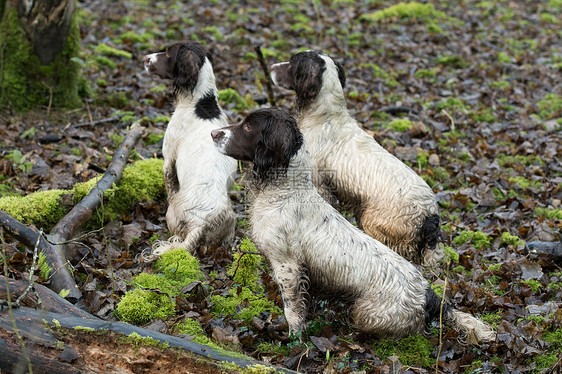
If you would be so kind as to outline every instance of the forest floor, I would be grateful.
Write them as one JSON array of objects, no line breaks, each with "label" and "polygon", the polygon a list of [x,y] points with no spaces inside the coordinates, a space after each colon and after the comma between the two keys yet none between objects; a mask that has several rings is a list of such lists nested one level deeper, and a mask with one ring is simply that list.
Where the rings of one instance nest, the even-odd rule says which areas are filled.
[{"label": "forest floor", "polygon": [[[433,5],[409,3],[380,12],[398,2],[366,1],[199,1],[90,1],[77,2],[83,50],[79,60],[92,92],[81,109],[66,110],[41,107],[21,115],[2,109],[0,133],[0,196],[25,195],[40,190],[65,189],[99,175],[89,164],[104,168],[132,122],[138,119],[147,130],[133,157],[140,158],[160,157],[161,139],[174,106],[170,84],[143,72],[143,55],[155,52],[174,42],[188,39],[206,43],[212,52],[221,102],[232,124],[240,122],[251,110],[268,105],[263,74],[253,47],[260,45],[269,64],[288,60],[292,54],[305,49],[320,49],[342,63],[347,75],[347,105],[352,114],[377,141],[421,175],[433,189],[439,202],[442,222],[442,240],[448,254],[440,269],[425,275],[440,293],[447,279],[446,297],[459,309],[479,316],[497,328],[498,341],[480,346],[463,344],[457,332],[444,328],[441,343],[437,324],[429,336],[417,336],[393,342],[359,334],[351,328],[344,307],[336,302],[319,300],[309,314],[309,328],[302,340],[288,335],[276,289],[263,264],[255,288],[242,287],[226,272],[233,267],[233,248],[211,248],[200,256],[202,275],[200,282],[211,295],[194,301],[185,295],[174,297],[175,313],[152,322],[149,327],[173,334],[181,322],[196,321],[206,338],[221,346],[276,365],[304,372],[519,373],[560,372],[562,365],[562,267],[548,258],[526,254],[525,244],[534,240],[559,241],[562,227],[562,1],[435,1]],[[156,239],[166,239],[165,200],[138,203],[127,213],[105,223],[102,230],[90,232],[74,260],[75,274],[89,312],[107,320],[119,320],[114,309],[124,294],[134,288],[133,277],[143,272],[157,272],[139,260],[139,254],[149,249]],[[10,278],[23,279],[32,259],[32,253],[6,238]],[[247,229],[244,181],[239,179],[230,196],[238,216],[237,241],[242,241]],[[275,87],[278,104],[294,113],[294,94]],[[88,127],[75,124],[117,116],[121,119]],[[216,305],[237,295],[239,304],[229,310]],[[270,308],[258,311],[253,297],[269,302]]]}]

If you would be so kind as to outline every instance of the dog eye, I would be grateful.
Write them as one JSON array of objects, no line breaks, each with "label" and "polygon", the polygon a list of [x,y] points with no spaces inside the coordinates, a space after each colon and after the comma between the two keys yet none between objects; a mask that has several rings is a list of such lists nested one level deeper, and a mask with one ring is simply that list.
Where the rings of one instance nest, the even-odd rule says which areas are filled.
[{"label": "dog eye", "polygon": [[246,131],[251,131],[251,128],[249,124],[244,124],[243,126],[243,130]]}]

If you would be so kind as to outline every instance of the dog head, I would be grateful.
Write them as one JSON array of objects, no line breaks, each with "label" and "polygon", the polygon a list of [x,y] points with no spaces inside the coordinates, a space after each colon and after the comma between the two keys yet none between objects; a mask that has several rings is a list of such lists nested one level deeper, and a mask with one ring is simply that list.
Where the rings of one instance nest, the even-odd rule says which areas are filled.
[{"label": "dog head", "polygon": [[272,170],[285,171],[288,167],[290,160],[299,150],[303,143],[303,137],[298,127],[295,119],[283,110],[271,108],[257,110],[249,114],[240,125],[226,127],[212,131],[211,135],[215,144],[221,153],[239,160],[253,162],[255,171],[260,181],[266,181],[269,174]]},{"label": "dog head", "polygon": [[309,106],[316,98],[328,80],[339,80],[342,90],[345,85],[345,74],[343,68],[340,64],[321,52],[313,51],[306,51],[298,53],[291,57],[290,61],[274,64],[271,68],[271,76],[274,83],[279,86],[296,91],[297,98],[297,108],[303,109]]},{"label": "dog head", "polygon": [[[206,80],[211,78],[202,75],[212,75],[212,56],[205,46],[199,43],[188,41],[173,44],[167,48],[162,52],[150,54],[144,57],[144,65],[146,72],[156,75],[163,79],[169,79],[173,80],[173,89],[176,94],[181,93],[189,94],[193,92],[196,87],[199,80]],[[204,69],[204,64],[209,64],[210,69]],[[214,83],[214,75],[212,78]]]}]

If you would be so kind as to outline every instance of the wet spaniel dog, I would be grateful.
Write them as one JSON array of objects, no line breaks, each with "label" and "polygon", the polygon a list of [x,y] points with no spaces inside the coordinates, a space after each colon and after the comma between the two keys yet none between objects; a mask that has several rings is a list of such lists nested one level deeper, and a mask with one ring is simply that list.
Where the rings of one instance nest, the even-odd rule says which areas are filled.
[{"label": "wet spaniel dog", "polygon": [[241,125],[214,130],[211,135],[219,151],[236,159],[252,162],[255,175],[254,195],[249,214],[252,240],[271,265],[274,278],[279,286],[290,331],[295,332],[304,328],[310,293],[323,292],[341,297],[349,303],[354,325],[360,330],[383,337],[398,338],[423,331],[427,323],[439,317],[441,309],[445,322],[480,341],[495,340],[495,332],[487,325],[469,314],[457,310],[440,300],[416,267],[380,242],[355,227],[322,198],[311,181],[312,161],[296,121],[285,112],[277,109],[262,109],[249,114]]},{"label": "wet spaniel dog", "polygon": [[150,54],[144,57],[144,65],[147,72],[163,79],[171,79],[176,97],[175,109],[165,133],[163,144],[164,176],[169,205],[166,216],[167,225],[173,236],[170,241],[158,243],[153,253],[159,255],[170,249],[180,247],[193,251],[201,245],[211,245],[228,244],[234,239],[235,217],[228,193],[232,185],[237,165],[236,161],[218,152],[209,136],[210,131],[227,126],[227,117],[217,103],[217,89],[213,72],[211,55],[204,45],[193,42],[181,42],[169,46],[165,52]]},{"label": "wet spaniel dog", "polygon": [[345,75],[342,66],[323,53],[309,51],[296,54],[287,62],[275,64],[271,67],[271,75],[275,85],[296,91],[297,119],[312,158],[319,172],[319,179],[314,182],[321,191],[333,191],[343,209],[353,212],[361,228],[369,235],[382,242],[412,262],[421,263],[424,259],[428,265],[443,256],[435,250],[440,234],[438,210],[433,191],[414,171],[382,147],[358,125],[348,112],[344,95]]}]

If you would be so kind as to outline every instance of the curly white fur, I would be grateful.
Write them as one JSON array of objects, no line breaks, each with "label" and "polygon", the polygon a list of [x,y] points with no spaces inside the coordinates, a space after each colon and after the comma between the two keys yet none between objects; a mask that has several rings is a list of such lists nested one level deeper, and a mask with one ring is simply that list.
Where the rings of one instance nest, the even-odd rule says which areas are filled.
[{"label": "curly white fur", "polygon": [[[315,183],[323,192],[329,185],[333,189],[343,208],[354,213],[362,229],[369,235],[384,243],[411,261],[420,262],[420,230],[427,217],[434,216],[436,221],[435,230],[438,230],[438,207],[432,190],[414,171],[382,147],[358,125],[348,112],[342,87],[334,61],[326,55],[318,54],[325,62],[325,69],[322,76],[320,91],[314,100],[307,106],[299,110],[297,121],[306,141],[311,156],[319,171],[321,181]],[[272,78],[277,85],[276,70],[288,68],[287,63],[280,63],[272,66]]]},{"label": "curly white fur", "polygon": [[[268,259],[273,271],[273,276],[280,289],[289,330],[295,332],[304,328],[308,305],[308,294],[332,294],[350,302],[350,314],[357,329],[383,337],[398,338],[421,332],[429,321],[439,317],[441,302],[417,268],[385,245],[356,228],[321,197],[312,182],[312,162],[295,122],[283,112],[275,109],[263,109],[254,112],[239,126],[232,126],[213,133],[214,142],[225,154],[252,161],[257,177],[250,195],[252,199],[249,212],[250,235],[257,248]],[[445,321],[482,341],[495,340],[495,333],[489,326],[470,315],[454,309],[446,302],[443,308],[443,317]],[[249,149],[241,152],[241,147]]]}]

